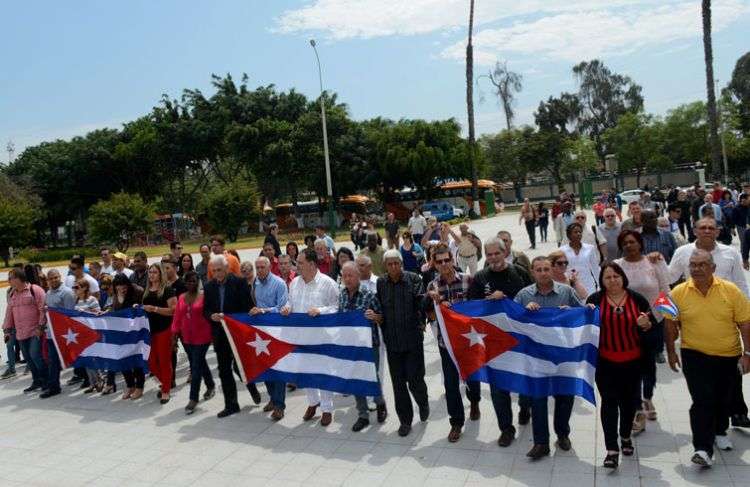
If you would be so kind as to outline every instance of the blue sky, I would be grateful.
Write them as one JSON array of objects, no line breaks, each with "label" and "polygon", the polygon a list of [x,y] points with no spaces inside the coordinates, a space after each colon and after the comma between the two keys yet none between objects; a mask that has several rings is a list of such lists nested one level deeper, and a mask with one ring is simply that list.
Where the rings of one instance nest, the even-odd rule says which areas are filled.
[{"label": "blue sky", "polygon": [[[115,127],[148,112],[164,93],[177,98],[184,88],[199,88],[210,94],[210,73],[250,74],[250,86],[274,84],[281,89],[294,88],[312,97],[317,95],[317,70],[308,38],[318,39],[326,89],[337,91],[356,119],[375,117],[440,119],[454,117],[465,125],[464,54],[468,0],[220,0],[209,2],[174,0],[89,1],[67,2],[11,2],[4,4],[0,34],[0,145],[0,161],[6,162],[5,143],[11,139],[19,151],[40,141],[72,137],[100,127]],[[704,98],[705,89],[699,0],[477,0],[475,44],[476,75],[486,72],[498,60],[506,60],[510,68],[524,74],[524,88],[517,101],[517,124],[533,123],[533,112],[541,99],[576,89],[570,68],[579,61],[599,57],[616,72],[629,75],[643,86],[647,110],[659,114],[678,104]],[[749,49],[750,0],[714,0],[714,48],[716,77],[725,85],[738,57]],[[504,119],[487,83],[480,83],[483,101],[476,95],[478,133],[494,132],[504,127]]]}]

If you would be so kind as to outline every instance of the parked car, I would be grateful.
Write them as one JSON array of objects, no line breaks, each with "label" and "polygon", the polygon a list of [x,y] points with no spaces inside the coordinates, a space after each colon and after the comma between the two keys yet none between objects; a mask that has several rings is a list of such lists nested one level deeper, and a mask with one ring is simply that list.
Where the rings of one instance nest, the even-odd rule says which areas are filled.
[{"label": "parked car", "polygon": [[627,190],[620,193],[621,198],[624,206],[628,205],[631,201],[639,201],[641,194],[645,192],[640,189],[633,189],[631,190]]},{"label": "parked car", "polygon": [[424,203],[421,207],[424,217],[433,216],[439,221],[445,221],[465,216],[462,209],[454,207],[451,203],[444,201],[430,201]]}]

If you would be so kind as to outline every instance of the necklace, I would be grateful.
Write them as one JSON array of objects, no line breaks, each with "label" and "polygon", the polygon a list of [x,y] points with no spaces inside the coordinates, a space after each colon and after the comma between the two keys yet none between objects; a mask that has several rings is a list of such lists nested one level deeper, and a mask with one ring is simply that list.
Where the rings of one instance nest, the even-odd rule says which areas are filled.
[{"label": "necklace", "polygon": [[622,298],[618,301],[613,300],[609,295],[607,295],[607,299],[610,304],[614,307],[614,311],[616,314],[620,314],[624,313],[624,309],[623,305],[627,299],[627,293],[624,293]]}]

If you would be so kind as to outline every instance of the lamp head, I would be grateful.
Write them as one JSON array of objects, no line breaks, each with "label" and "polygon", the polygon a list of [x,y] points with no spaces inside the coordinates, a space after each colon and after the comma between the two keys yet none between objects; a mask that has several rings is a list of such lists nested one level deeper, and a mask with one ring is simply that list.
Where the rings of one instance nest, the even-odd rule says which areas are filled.
[{"label": "lamp head", "polygon": [[316,47],[316,41],[314,39],[310,39],[310,41],[309,42],[312,47]]}]

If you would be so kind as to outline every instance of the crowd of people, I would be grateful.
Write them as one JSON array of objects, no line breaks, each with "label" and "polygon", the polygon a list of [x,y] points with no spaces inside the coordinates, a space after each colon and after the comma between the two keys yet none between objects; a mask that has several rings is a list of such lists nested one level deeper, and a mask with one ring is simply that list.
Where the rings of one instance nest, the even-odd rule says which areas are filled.
[{"label": "crowd of people", "polygon": [[[742,370],[749,371],[750,304],[741,253],[719,241],[729,221],[701,205],[695,214],[687,192],[676,191],[673,202],[658,208],[648,198],[628,204],[625,221],[615,193],[603,195],[601,217],[589,226],[586,211],[576,211],[574,201],[564,193],[550,208],[525,201],[518,217],[529,233],[531,248],[536,246],[533,233],[538,225],[544,243],[550,217],[553,221],[559,249],[532,259],[513,247],[511,233],[503,229],[483,243],[466,222],[455,229],[415,210],[403,229],[391,213],[386,216],[385,239],[369,224],[356,221],[351,235],[356,250],[337,245],[321,225],[299,246],[295,241],[280,245],[278,227],[270,224],[261,252],[253,261],[242,261],[219,234],[200,247],[198,263],[175,241],[160,261],[150,264],[142,251],[130,257],[102,247],[99,261],[87,263],[82,256],[73,256],[66,275],[53,268],[43,274],[37,265],[20,266],[9,271],[8,305],[3,322],[9,363],[1,378],[14,377],[19,348],[33,381],[24,393],[40,392],[40,399],[61,394],[60,365],[45,322],[45,306],[95,313],[141,305],[149,318],[151,341],[148,372],[159,383],[158,400],[166,405],[175,386],[178,345],[183,347],[189,360],[190,395],[186,415],[216,394],[216,385],[205,356],[213,346],[224,403],[219,419],[240,412],[235,373],[239,374],[228,338],[221,324],[223,313],[305,313],[311,316],[360,309],[372,324],[372,340],[378,374],[387,360],[400,436],[410,435],[416,408],[421,422],[431,416],[425,379],[424,336],[429,328],[438,341],[449,421],[448,442],[459,442],[466,419],[460,376],[436,324],[435,305],[473,299],[512,299],[532,312],[544,307],[599,307],[601,320],[596,376],[606,451],[604,467],[617,468],[620,455],[634,455],[633,435],[645,432],[648,420],[658,419],[653,399],[657,364],[667,362],[675,371],[681,365],[693,403],[690,413],[696,464],[710,467],[714,448],[732,449],[727,427],[750,427],[742,386]],[[521,396],[517,424],[532,424],[533,446],[527,455],[535,460],[551,454],[547,398]],[[490,394],[499,429],[498,446],[509,447],[516,437],[510,392],[493,383]],[[115,371],[76,369],[67,384],[83,388],[86,393],[112,394],[118,390]],[[571,450],[570,423],[574,396],[555,396],[553,424],[558,449]],[[306,389],[308,406],[301,419],[309,422],[319,415],[323,428],[333,422],[334,392]],[[388,412],[384,398],[353,397],[358,416],[351,430],[360,432],[370,424],[371,399],[378,423],[386,421]],[[286,394],[296,386],[279,382],[265,382],[268,401],[262,410],[274,421],[284,418]],[[124,372],[123,400],[138,400],[144,393],[147,371],[138,368]],[[749,193],[742,191],[732,212],[732,231],[745,238]],[[470,421],[480,420],[481,383],[469,380],[464,383]],[[678,316],[664,317],[654,305],[660,293],[669,292],[680,311]],[[256,384],[246,386],[255,405],[263,400]],[[683,219],[682,207],[690,208],[689,219]],[[676,338],[681,337],[680,355],[675,348]]]}]

